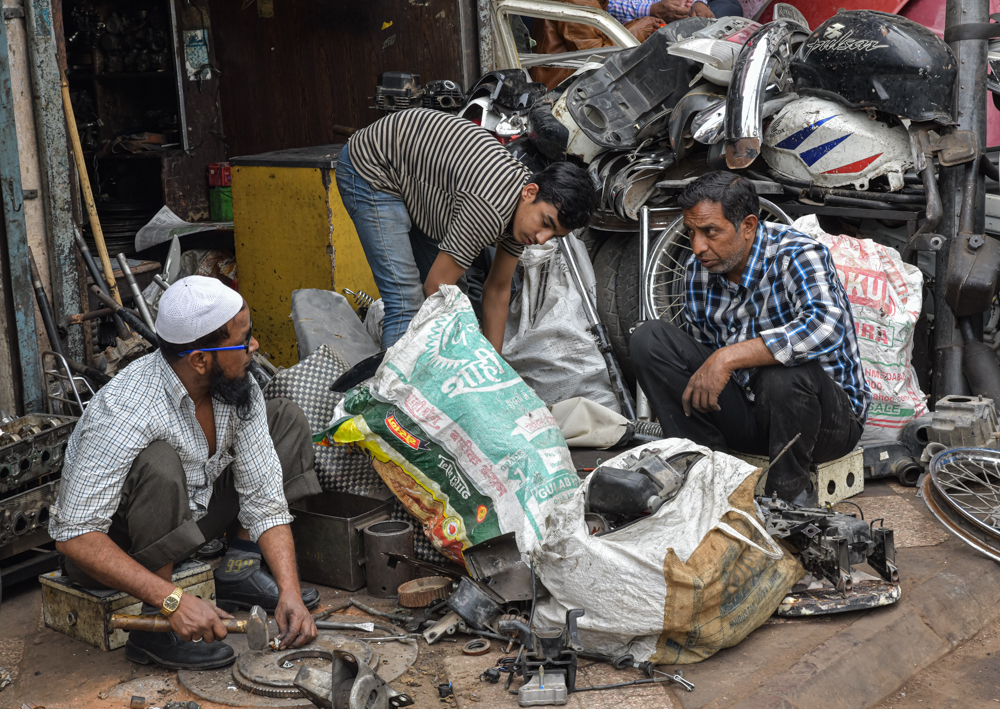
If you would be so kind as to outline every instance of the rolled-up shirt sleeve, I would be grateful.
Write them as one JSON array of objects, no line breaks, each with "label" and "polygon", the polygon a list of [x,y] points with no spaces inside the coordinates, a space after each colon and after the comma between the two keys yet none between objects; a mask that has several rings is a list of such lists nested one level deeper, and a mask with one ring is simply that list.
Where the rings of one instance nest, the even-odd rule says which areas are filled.
[{"label": "rolled-up shirt sleeve", "polygon": [[776,360],[787,366],[800,365],[840,348],[845,336],[845,324],[852,320],[844,314],[850,312],[849,306],[831,280],[838,277],[828,250],[824,246],[817,244],[813,247],[800,250],[794,258],[789,258],[783,270],[785,289],[796,316],[785,325],[761,331],[760,336]]},{"label": "rolled-up shirt sleeve", "polygon": [[652,5],[655,4],[656,0],[609,0],[606,12],[623,24],[638,18],[649,16]]},{"label": "rolled-up shirt sleeve", "polygon": [[254,399],[249,420],[243,422],[235,437],[233,447],[234,458],[233,465],[235,486],[239,496],[240,505],[239,520],[255,542],[262,533],[275,526],[289,524],[292,520],[284,494],[282,468],[269,433],[263,396],[258,388],[254,387]]},{"label": "rolled-up shirt sleeve", "polygon": [[136,456],[151,442],[148,420],[129,411],[129,405],[117,406],[103,397],[94,397],[68,442],[57,500],[50,511],[49,535],[57,542],[64,542],[83,534],[96,531],[106,533],[110,529],[112,517],[119,506],[122,488]]}]

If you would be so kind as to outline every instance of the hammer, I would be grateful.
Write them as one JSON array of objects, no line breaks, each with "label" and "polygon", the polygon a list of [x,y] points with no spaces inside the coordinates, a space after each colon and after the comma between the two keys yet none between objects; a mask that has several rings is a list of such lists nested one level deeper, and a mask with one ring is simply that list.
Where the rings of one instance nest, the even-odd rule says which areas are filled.
[{"label": "hammer", "polygon": [[[259,606],[255,605],[250,609],[250,616],[248,620],[220,619],[230,633],[246,634],[250,651],[267,650],[271,639],[268,625],[266,612]],[[113,629],[119,629],[129,631],[134,630],[152,632],[169,632],[173,630],[167,618],[159,615],[139,615],[139,616],[115,614],[111,616],[109,625]]]}]

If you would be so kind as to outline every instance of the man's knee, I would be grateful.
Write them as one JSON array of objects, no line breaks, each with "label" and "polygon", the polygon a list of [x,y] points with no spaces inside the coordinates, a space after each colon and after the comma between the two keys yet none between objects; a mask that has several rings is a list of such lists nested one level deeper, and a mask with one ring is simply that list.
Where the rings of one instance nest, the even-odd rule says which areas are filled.
[{"label": "man's knee", "polygon": [[151,491],[155,489],[157,496],[164,496],[164,499],[181,499],[187,504],[187,481],[185,472],[179,455],[167,441],[159,440],[151,443],[135,457],[122,490],[126,503],[133,490]]},{"label": "man's knee", "polygon": [[758,368],[753,388],[757,399],[773,399],[780,401],[793,394],[818,394],[820,390],[820,382],[819,377],[826,374],[820,364],[814,361],[801,365],[789,367],[780,364]]},{"label": "man's knee", "polygon": [[660,353],[674,349],[674,345],[679,343],[682,338],[691,338],[682,329],[664,320],[652,320],[640,324],[632,334],[629,346],[630,357],[636,362],[647,360],[651,353]]}]

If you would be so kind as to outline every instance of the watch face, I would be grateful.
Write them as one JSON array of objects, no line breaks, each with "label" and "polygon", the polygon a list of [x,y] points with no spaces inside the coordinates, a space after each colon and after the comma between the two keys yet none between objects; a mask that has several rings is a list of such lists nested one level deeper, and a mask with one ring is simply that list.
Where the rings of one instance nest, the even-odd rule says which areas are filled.
[{"label": "watch face", "polygon": [[179,600],[181,599],[171,596],[166,598],[163,605],[168,611],[172,611],[176,610],[179,605]]}]

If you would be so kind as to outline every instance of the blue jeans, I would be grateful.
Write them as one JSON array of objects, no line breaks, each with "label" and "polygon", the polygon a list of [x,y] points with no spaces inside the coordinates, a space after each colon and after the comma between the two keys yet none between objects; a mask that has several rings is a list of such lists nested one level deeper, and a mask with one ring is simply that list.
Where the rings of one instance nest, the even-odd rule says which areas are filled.
[{"label": "blue jeans", "polygon": [[346,209],[354,224],[384,304],[382,348],[388,348],[401,338],[424,301],[423,282],[438,253],[437,244],[413,227],[410,216],[402,199],[376,189],[351,166],[347,145],[340,154],[336,170],[337,185]]}]

